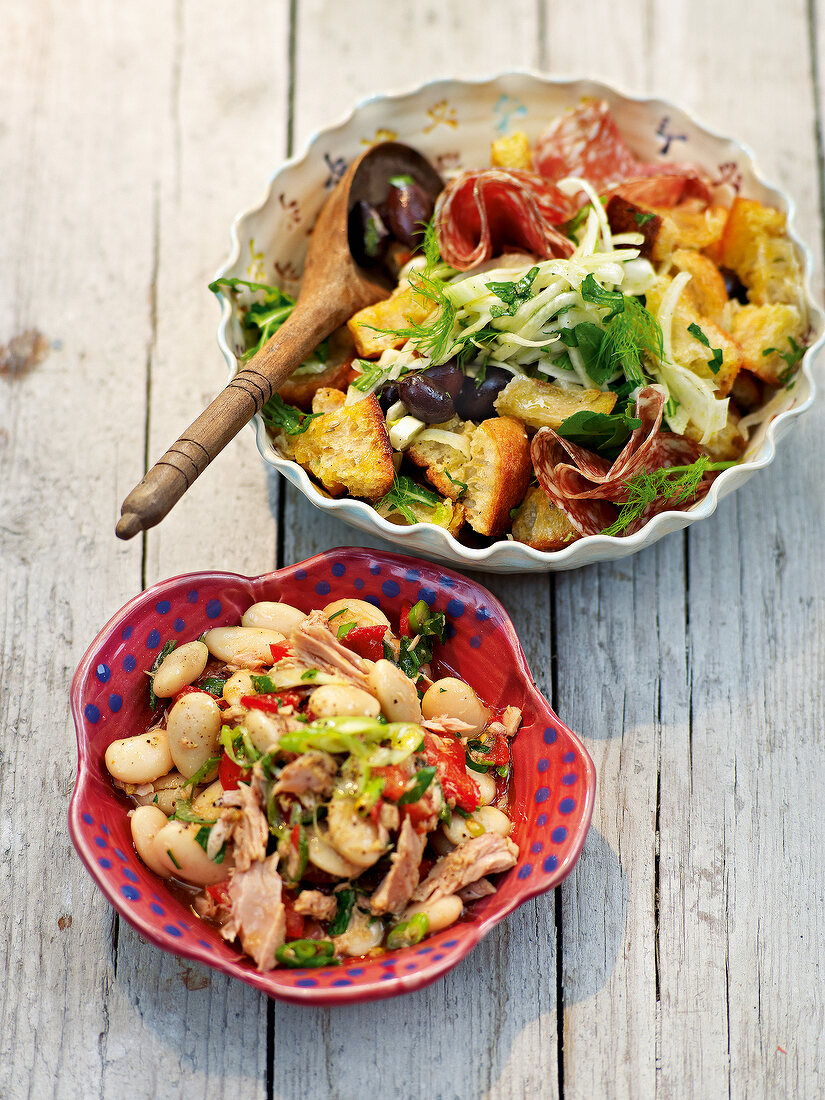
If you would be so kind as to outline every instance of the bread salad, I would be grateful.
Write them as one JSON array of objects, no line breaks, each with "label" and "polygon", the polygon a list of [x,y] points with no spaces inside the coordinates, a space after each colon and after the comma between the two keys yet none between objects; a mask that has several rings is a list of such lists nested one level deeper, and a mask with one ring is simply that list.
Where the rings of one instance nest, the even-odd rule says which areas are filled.
[{"label": "bread salad", "polygon": [[[505,536],[544,551],[556,550],[585,535],[630,535],[663,509],[686,509],[703,496],[720,470],[738,463],[756,426],[775,415],[793,382],[809,335],[800,270],[782,211],[738,195],[694,164],[642,161],[626,144],[605,101],[587,100],[552,123],[532,145],[522,132],[492,142],[491,166],[455,173],[433,206],[409,177],[393,178],[384,204],[355,206],[350,218],[350,241],[358,260],[397,271],[397,285],[389,298],[354,315],[262,410],[277,451],[303,466],[327,495],[361,497],[393,524],[434,523],[474,546]],[[219,279],[237,295],[251,354],[291,310],[291,299],[273,287]]]},{"label": "bread salad", "polygon": [[132,838],[139,857],[157,875],[189,885],[194,912],[217,925],[226,941],[237,941],[261,972],[276,967],[317,967],[409,946],[459,920],[469,903],[495,892],[494,877],[514,867],[519,850],[509,837],[513,823],[507,812],[511,740],[521,724],[521,712],[512,705],[495,714],[467,683],[451,675],[439,677],[431,665],[433,650],[445,637],[445,615],[420,602],[403,608],[396,633],[383,613],[368,602],[344,597],[308,614],[284,603],[254,603],[238,625],[210,629],[198,640],[163,646],[148,676],[152,723],[144,733],[111,743],[104,762],[115,783],[136,804],[130,812]]}]

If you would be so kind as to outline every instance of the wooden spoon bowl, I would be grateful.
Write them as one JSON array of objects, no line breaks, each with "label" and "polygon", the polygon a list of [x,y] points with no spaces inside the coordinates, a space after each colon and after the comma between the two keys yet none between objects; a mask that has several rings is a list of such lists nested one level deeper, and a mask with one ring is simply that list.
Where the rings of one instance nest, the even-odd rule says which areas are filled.
[{"label": "wooden spoon bowl", "polygon": [[385,199],[392,176],[407,175],[434,199],[443,187],[442,179],[426,159],[411,147],[395,142],[382,142],[368,149],[350,165],[321,210],[310,239],[299,296],[290,317],[156,463],[124,500],[116,530],[117,537],[127,539],[160,522],[195,480],[322,341],[359,310],[389,296],[391,285],[380,270],[368,271],[358,265],[352,255],[348,233],[348,214],[360,200],[376,206]]}]

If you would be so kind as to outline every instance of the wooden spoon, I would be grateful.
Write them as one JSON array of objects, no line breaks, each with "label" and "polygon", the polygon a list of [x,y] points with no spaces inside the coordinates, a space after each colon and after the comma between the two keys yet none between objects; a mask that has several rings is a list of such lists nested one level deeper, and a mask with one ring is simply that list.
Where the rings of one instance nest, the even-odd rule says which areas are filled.
[{"label": "wooden spoon", "polygon": [[402,143],[386,142],[375,145],[358,157],[349,167],[322,208],[310,240],[297,304],[288,319],[148,472],[124,500],[115,534],[126,540],[161,521],[198,476],[321,342],[360,309],[390,296],[389,281],[360,267],[351,254],[348,237],[348,214],[360,199],[376,207],[385,200],[393,175],[408,175],[434,198],[444,186],[436,171],[422,155]]}]

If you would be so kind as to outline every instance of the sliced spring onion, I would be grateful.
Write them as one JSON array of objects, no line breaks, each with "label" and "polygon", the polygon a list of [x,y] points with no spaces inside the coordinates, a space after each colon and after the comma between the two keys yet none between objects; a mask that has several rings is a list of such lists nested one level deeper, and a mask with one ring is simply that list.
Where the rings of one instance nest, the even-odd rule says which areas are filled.
[{"label": "sliced spring onion", "polygon": [[317,968],[330,965],[338,965],[334,957],[334,945],[331,941],[323,940],[304,940],[291,941],[278,948],[275,953],[276,961],[290,968]]},{"label": "sliced spring onion", "polygon": [[419,943],[429,931],[429,919],[424,912],[415,914],[407,921],[401,922],[392,927],[387,936],[386,945],[389,950],[396,950]]}]

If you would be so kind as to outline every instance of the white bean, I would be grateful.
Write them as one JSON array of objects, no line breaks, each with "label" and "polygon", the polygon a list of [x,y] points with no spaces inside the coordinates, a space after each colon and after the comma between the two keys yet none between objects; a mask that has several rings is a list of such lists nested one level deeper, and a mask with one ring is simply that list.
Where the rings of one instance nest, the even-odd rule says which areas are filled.
[{"label": "white bean", "polygon": [[504,813],[492,805],[484,805],[472,815],[476,820],[480,822],[486,832],[498,834],[503,837],[507,837],[513,829],[513,821]]},{"label": "white bean", "polygon": [[468,823],[476,818],[473,814],[467,819],[462,818],[459,814],[454,813],[449,824],[444,822],[441,827],[443,834],[451,844],[457,846],[475,836],[480,835],[481,830],[477,828],[471,830]]},{"label": "white bean", "polygon": [[317,826],[309,826],[307,830],[308,846],[308,860],[321,870],[338,878],[347,879],[355,878],[362,872],[363,868],[347,861],[328,841],[326,831]]},{"label": "white bean", "polygon": [[189,796],[189,791],[183,789],[187,781],[177,770],[174,770],[154,781],[152,791],[144,795],[136,795],[132,796],[139,805],[151,805],[159,809],[168,816],[174,813],[180,798]]},{"label": "white bean", "polygon": [[222,725],[221,712],[214,698],[204,692],[192,692],[181,697],[170,710],[167,721],[167,736],[172,759],[177,768],[186,779],[192,777],[210,758],[218,755],[220,730]]},{"label": "white bean", "polygon": [[225,663],[237,666],[255,668],[263,664],[272,665],[270,645],[284,642],[284,635],[279,631],[254,627],[238,627],[213,628],[205,633],[203,640],[212,655]]},{"label": "white bean", "polygon": [[445,716],[456,718],[468,724],[471,728],[461,733],[471,737],[481,732],[490,721],[491,715],[488,709],[481,701],[472,687],[456,677],[447,677],[434,682],[424,695],[421,704],[422,713],[427,719]]},{"label": "white bean", "polygon": [[380,703],[382,712],[390,722],[407,722],[420,723],[422,712],[415,685],[400,669],[389,661],[382,659],[375,663],[369,674],[369,682],[370,688]]},{"label": "white bean", "polygon": [[153,688],[155,695],[159,698],[170,698],[178,694],[182,688],[191,684],[200,677],[206,666],[209,656],[209,650],[203,642],[196,640],[179,646],[167,655],[154,675]]},{"label": "white bean", "polygon": [[287,637],[295,627],[307,617],[306,613],[288,604],[279,602],[260,602],[250,606],[242,616],[241,623],[242,627],[255,627],[276,630]]},{"label": "white bean", "polygon": [[153,782],[171,770],[173,763],[167,732],[160,729],[118,740],[109,745],[105,753],[106,767],[114,778],[125,783],[137,785]]},{"label": "white bean", "polygon": [[457,921],[463,911],[463,901],[455,894],[423,902],[416,903],[408,907],[401,920],[407,920],[417,913],[426,913],[429,923],[428,934],[436,933],[448,927]]},{"label": "white bean", "polygon": [[246,670],[238,670],[225,682],[222,690],[223,698],[227,700],[231,705],[238,705],[243,696],[254,694],[254,689],[252,683],[251,674]]},{"label": "white bean", "polygon": [[222,808],[219,801],[224,792],[221,782],[217,780],[212,783],[192,801],[192,811],[198,816],[211,821],[218,821]]},{"label": "white bean", "polygon": [[153,871],[162,877],[168,877],[169,872],[156,856],[154,849],[154,841],[158,832],[167,825],[167,817],[158,807],[151,805],[140,806],[132,813],[130,821],[132,838],[136,851],[143,862]]},{"label": "white bean", "polygon": [[468,774],[475,782],[479,790],[479,804],[482,806],[490,805],[495,799],[496,795],[496,783],[494,777],[489,773],[482,773],[476,772],[470,769],[466,769]]},{"label": "white bean", "polygon": [[346,715],[377,718],[382,708],[377,699],[365,690],[349,685],[324,685],[311,692],[309,708],[316,717],[328,717]]},{"label": "white bean", "polygon": [[369,602],[358,599],[343,599],[334,601],[323,608],[322,613],[329,618],[339,612],[344,612],[333,619],[333,626],[337,627],[346,623],[355,622],[358,627],[383,625],[390,628],[390,622],[386,615],[378,608]]},{"label": "white bean", "polygon": [[355,808],[354,802],[347,798],[333,798],[329,804],[327,815],[327,825],[329,841],[346,861],[362,870],[375,864],[384,853],[388,833],[375,824],[370,818],[361,816]]},{"label": "white bean", "polygon": [[275,750],[285,730],[283,721],[275,716],[271,716],[257,709],[250,709],[247,714],[243,723],[255,748],[263,754]]},{"label": "white bean", "polygon": [[202,886],[216,883],[228,879],[233,857],[228,852],[222,863],[217,864],[210,859],[195,838],[200,826],[185,824],[179,821],[171,821],[158,831],[154,839],[152,847],[154,858],[163,869],[162,873],[167,877],[172,875],[192,884]]}]

